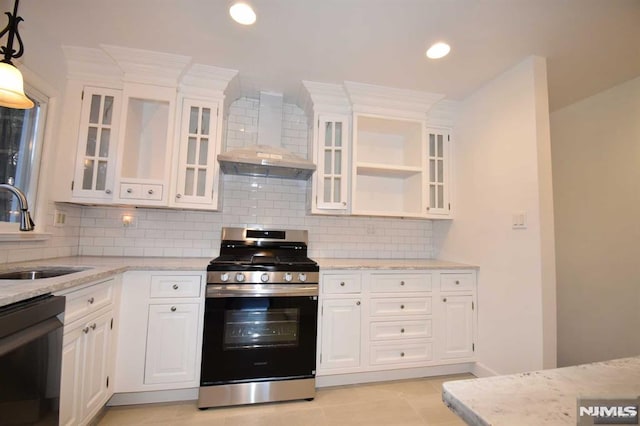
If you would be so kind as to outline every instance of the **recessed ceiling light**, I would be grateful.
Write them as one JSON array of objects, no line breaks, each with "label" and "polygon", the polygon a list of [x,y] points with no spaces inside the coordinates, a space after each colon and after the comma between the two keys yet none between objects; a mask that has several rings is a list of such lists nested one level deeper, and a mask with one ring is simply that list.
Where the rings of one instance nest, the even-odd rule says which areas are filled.
[{"label": "recessed ceiling light", "polygon": [[256,22],[256,15],[251,6],[245,3],[238,2],[230,7],[229,12],[232,18],[237,22],[243,25],[250,25]]},{"label": "recessed ceiling light", "polygon": [[426,56],[432,59],[438,59],[443,57],[447,55],[450,51],[450,47],[447,43],[439,42],[432,45],[426,52]]}]

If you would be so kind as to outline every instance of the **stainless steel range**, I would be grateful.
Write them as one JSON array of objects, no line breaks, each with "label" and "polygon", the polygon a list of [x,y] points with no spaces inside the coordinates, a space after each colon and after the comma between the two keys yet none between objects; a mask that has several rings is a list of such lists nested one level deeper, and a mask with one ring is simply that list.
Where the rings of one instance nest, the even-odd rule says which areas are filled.
[{"label": "stainless steel range", "polygon": [[208,265],[201,376],[198,405],[201,408],[300,399],[313,399],[315,395],[316,348],[319,269],[317,263],[307,257],[308,233],[302,230],[272,230],[237,228],[223,228],[220,255]]}]

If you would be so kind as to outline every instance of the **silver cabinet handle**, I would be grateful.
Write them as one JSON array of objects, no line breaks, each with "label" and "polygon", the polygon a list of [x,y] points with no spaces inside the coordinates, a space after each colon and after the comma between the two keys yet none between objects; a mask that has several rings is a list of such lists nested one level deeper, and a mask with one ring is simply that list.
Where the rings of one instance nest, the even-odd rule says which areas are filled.
[{"label": "silver cabinet handle", "polygon": [[132,188],[127,188],[126,192],[130,194],[131,193],[133,192]]},{"label": "silver cabinet handle", "polygon": [[97,326],[96,323],[94,323],[89,327],[93,330],[95,330]]},{"label": "silver cabinet handle", "polygon": [[359,302],[358,300],[356,303],[357,306],[360,306],[361,304],[360,300]]},{"label": "silver cabinet handle", "polygon": [[171,312],[175,312],[177,309],[177,307],[175,306],[173,306],[170,308]]},{"label": "silver cabinet handle", "polygon": [[340,285],[340,286],[344,287],[345,286],[345,282],[341,282]]},{"label": "silver cabinet handle", "polygon": [[109,189],[106,189],[105,192],[106,194],[110,194],[113,192]]},{"label": "silver cabinet handle", "polygon": [[175,290],[178,290],[179,288],[180,287],[176,284],[173,284],[172,288]]},{"label": "silver cabinet handle", "polygon": [[151,189],[149,189],[148,192],[149,195],[151,195],[155,192]]},{"label": "silver cabinet handle", "polygon": [[89,329],[88,325],[87,327],[85,327],[81,330],[86,334],[88,334],[89,330]]},{"label": "silver cabinet handle", "polygon": [[87,300],[89,304],[93,304],[94,302],[94,297],[92,297]]}]

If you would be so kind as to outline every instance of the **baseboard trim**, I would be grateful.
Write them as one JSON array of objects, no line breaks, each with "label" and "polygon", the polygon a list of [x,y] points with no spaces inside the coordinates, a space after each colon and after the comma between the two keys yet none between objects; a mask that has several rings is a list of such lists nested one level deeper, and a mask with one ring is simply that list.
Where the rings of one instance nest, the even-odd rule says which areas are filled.
[{"label": "baseboard trim", "polygon": [[480,363],[475,363],[475,364],[472,369],[471,373],[475,375],[477,377],[489,377],[499,375],[499,373],[489,368],[485,365]]},{"label": "baseboard trim", "polygon": [[137,404],[144,404],[170,402],[198,400],[198,387],[192,388],[173,390],[154,391],[119,393],[114,394],[107,403],[107,406],[132,405]]}]

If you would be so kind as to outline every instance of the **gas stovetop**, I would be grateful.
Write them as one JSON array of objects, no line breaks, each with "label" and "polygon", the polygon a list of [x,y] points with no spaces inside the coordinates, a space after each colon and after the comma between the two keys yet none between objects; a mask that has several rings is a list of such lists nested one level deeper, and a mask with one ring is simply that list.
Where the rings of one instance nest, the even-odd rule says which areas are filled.
[{"label": "gas stovetop", "polygon": [[208,274],[208,283],[292,283],[317,282],[319,268],[316,262],[307,257],[307,231],[299,230],[267,230],[240,228],[223,228],[220,256],[212,260],[207,268]]}]

